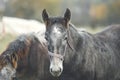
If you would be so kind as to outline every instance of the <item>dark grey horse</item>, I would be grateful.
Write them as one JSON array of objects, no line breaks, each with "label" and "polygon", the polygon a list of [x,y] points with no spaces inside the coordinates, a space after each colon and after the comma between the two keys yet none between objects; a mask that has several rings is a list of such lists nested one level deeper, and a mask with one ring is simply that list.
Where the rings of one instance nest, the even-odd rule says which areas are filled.
[{"label": "dark grey horse", "polygon": [[103,31],[96,34],[91,34],[85,31],[78,31],[75,27],[75,26],[70,23],[71,13],[69,9],[67,9],[64,15],[64,17],[49,17],[47,12],[45,11],[47,10],[43,10],[42,16],[46,26],[45,38],[46,38],[48,45],[48,52],[50,59],[50,68],[49,66],[50,71],[53,76],[58,77],[65,73],[74,78],[71,80],[120,80],[120,63],[119,65],[120,59],[120,25],[116,25],[110,26]]}]

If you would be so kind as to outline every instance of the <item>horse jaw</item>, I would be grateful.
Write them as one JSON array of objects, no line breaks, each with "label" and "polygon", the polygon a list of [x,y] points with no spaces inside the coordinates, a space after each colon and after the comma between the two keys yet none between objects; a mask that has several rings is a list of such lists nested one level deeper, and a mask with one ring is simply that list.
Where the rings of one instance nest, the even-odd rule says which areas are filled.
[{"label": "horse jaw", "polygon": [[58,58],[54,58],[51,60],[50,67],[50,74],[51,72],[52,76],[57,77],[59,77],[61,74],[63,70],[63,61],[62,61]]}]

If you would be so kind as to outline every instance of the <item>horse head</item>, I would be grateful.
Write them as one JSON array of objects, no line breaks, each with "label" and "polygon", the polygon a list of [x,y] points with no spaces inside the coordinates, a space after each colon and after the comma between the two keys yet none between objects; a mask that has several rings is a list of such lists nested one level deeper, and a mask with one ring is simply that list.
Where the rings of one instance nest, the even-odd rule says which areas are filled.
[{"label": "horse head", "polygon": [[70,38],[69,29],[69,22],[71,17],[71,13],[69,9],[66,9],[66,11],[64,15],[64,17],[49,17],[49,16],[46,10],[44,9],[42,13],[42,17],[44,22],[46,26],[45,38],[47,41],[48,48],[48,52],[50,59],[50,72],[52,75],[57,77],[60,76],[63,70],[63,63],[66,51],[66,49],[69,45],[72,49],[73,47],[71,44],[71,43],[70,39],[67,38]]},{"label": "horse head", "polygon": [[1,55],[0,58],[0,80],[16,80],[16,71],[17,65],[17,61],[14,56],[6,55]]}]

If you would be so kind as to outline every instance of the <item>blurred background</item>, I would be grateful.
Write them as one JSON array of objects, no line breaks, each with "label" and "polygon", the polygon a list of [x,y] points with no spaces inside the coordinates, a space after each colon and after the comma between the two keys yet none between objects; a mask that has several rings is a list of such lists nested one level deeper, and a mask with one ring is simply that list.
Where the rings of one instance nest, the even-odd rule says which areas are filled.
[{"label": "blurred background", "polygon": [[79,27],[84,28],[93,33],[94,33],[97,31],[99,31],[105,27],[112,24],[119,24],[120,22],[120,0],[0,0],[0,53],[3,51],[10,41],[14,40],[16,37],[22,33],[37,32],[35,31],[40,30],[42,29],[40,28],[45,28],[39,26],[44,26],[42,22],[41,14],[43,9],[47,9],[47,10],[51,16],[63,16],[64,13],[66,8],[68,8],[71,10],[72,16],[71,22],[76,26]]},{"label": "blurred background", "polygon": [[101,25],[106,25],[115,23],[119,23],[120,21],[120,0],[0,0],[0,14],[6,16],[22,18],[27,19],[35,19],[41,21],[41,13],[44,8],[46,8],[50,14],[51,16],[62,15],[67,7],[68,8],[71,10],[72,14],[72,22],[77,25],[90,25],[92,28],[92,26]]}]

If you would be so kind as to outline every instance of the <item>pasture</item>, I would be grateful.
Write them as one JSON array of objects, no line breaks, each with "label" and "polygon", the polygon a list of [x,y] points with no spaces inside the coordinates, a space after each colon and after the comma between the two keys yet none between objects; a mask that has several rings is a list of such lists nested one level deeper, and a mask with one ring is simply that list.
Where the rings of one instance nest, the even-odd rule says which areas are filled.
[{"label": "pasture", "polygon": [[3,35],[5,36],[1,35],[0,36],[0,54],[5,50],[8,44],[16,38],[16,35],[8,34]]}]

